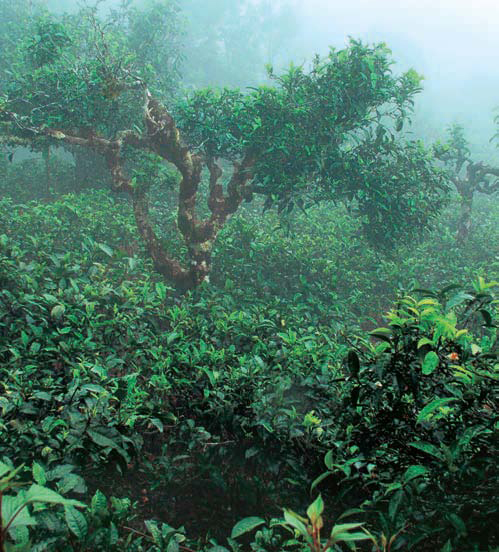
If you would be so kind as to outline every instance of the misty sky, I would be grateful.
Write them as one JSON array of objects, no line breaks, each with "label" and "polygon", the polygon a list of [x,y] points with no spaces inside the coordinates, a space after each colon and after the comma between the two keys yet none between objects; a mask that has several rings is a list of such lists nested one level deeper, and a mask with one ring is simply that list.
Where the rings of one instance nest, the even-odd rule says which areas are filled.
[{"label": "misty sky", "polygon": [[340,39],[348,35],[373,37],[380,36],[392,36],[411,49],[416,61],[420,60],[431,70],[442,70],[446,72],[463,69],[471,70],[478,69],[486,70],[492,68],[497,61],[497,48],[499,44],[499,3],[495,0],[401,0],[351,0],[347,1],[327,0],[308,0],[299,4],[304,17],[303,22],[306,27],[313,27],[313,34],[319,43],[331,33]]},{"label": "misty sky", "polygon": [[435,135],[441,134],[442,127],[452,122],[461,122],[470,129],[469,136],[475,142],[480,141],[482,147],[489,149],[488,141],[494,131],[492,120],[499,102],[499,0],[299,0],[302,51],[325,51],[328,44],[342,46],[349,35],[371,41],[385,41],[392,48],[395,58],[401,62],[401,67],[413,67],[425,76],[425,91],[419,102],[420,121],[425,120],[430,134]]}]

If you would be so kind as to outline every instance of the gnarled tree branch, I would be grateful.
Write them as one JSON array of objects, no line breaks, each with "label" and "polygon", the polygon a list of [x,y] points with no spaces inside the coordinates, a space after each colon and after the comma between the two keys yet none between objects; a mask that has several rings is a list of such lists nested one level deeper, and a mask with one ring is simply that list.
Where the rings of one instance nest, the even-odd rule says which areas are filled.
[{"label": "gnarled tree branch", "polygon": [[[132,200],[134,215],[138,230],[156,269],[168,280],[181,289],[188,289],[196,286],[206,279],[211,269],[211,255],[214,243],[220,230],[245,199],[251,199],[251,190],[249,184],[253,177],[254,158],[247,153],[240,162],[233,161],[233,171],[225,193],[221,182],[222,170],[215,159],[205,157],[192,151],[184,142],[174,119],[170,112],[146,90],[144,109],[145,132],[141,134],[130,130],[121,131],[111,140],[94,134],[82,136],[48,128],[23,128],[24,132],[31,133],[31,142],[39,137],[49,138],[69,144],[91,149],[104,157],[112,178],[112,187],[114,191],[129,193]],[[190,260],[189,267],[184,267],[178,260],[173,259],[154,231],[149,216],[149,208],[145,187],[133,183],[125,171],[124,146],[151,151],[175,166],[181,176],[178,191],[177,222],[178,228],[187,246]],[[203,166],[207,166],[210,176],[207,203],[212,215],[205,220],[197,220],[196,207]],[[3,112],[4,119],[14,120]]]}]

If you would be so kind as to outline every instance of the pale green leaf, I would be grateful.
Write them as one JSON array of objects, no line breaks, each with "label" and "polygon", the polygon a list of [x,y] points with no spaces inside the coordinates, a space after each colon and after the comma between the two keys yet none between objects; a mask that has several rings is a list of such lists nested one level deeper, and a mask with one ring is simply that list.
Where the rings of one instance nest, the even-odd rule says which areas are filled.
[{"label": "pale green leaf", "polygon": [[312,542],[306,526],[298,515],[292,511],[287,509],[284,512],[284,518],[287,524],[294,528],[296,530],[309,542]]},{"label": "pale green leaf", "polygon": [[98,243],[97,245],[104,253],[110,257],[112,257],[114,253],[113,249],[111,248],[107,245],[102,243]]},{"label": "pale green leaf", "polygon": [[60,304],[54,306],[51,310],[51,317],[57,320],[61,319],[65,312],[65,306]]},{"label": "pale green leaf", "polygon": [[31,486],[25,494],[25,498],[26,502],[38,502],[55,504],[59,504],[67,506],[85,507],[85,504],[73,499],[66,499],[58,493],[52,490],[37,484],[32,484]]},{"label": "pale green leaf", "polygon": [[439,363],[439,356],[433,351],[429,351],[425,356],[422,366],[422,373],[425,375],[430,375],[438,367]]},{"label": "pale green leaf", "polygon": [[12,529],[24,526],[35,525],[36,521],[31,516],[27,508],[23,507],[26,503],[26,502],[21,494],[14,496],[4,495],[2,498],[2,504],[1,515],[4,527],[9,526],[9,529]]},{"label": "pale green leaf", "polygon": [[34,462],[32,468],[33,477],[37,484],[42,485],[44,485],[47,481],[47,479],[45,471],[41,465],[36,462]]},{"label": "pale green leaf", "polygon": [[265,523],[264,519],[257,517],[246,517],[235,524],[232,530],[231,534],[231,538],[235,539],[246,533],[251,531]]},{"label": "pale green leaf", "polygon": [[456,400],[455,398],[439,398],[441,399],[436,399],[432,401],[423,408],[419,414],[417,418],[417,423],[420,423],[428,419],[431,414],[442,407]]},{"label": "pale green leaf", "polygon": [[324,510],[324,505],[323,500],[320,494],[319,494],[313,503],[308,507],[307,511],[307,515],[314,525],[319,517],[320,517]]}]

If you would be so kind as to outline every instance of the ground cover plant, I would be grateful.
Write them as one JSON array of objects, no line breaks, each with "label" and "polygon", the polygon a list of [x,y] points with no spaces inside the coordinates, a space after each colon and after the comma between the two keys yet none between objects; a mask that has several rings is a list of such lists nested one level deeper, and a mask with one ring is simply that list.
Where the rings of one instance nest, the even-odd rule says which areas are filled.
[{"label": "ground cover plant", "polygon": [[[234,82],[252,78],[249,65],[226,68],[225,45],[235,44],[233,13],[246,9],[262,22],[263,7],[219,3],[221,21],[210,31],[216,39],[196,42],[175,2],[123,3],[105,15],[98,6],[63,15],[51,14],[36,2],[20,2],[17,9],[0,0],[7,19],[0,42],[0,171],[0,552],[42,551],[213,552],[343,551],[492,552],[499,549],[499,466],[499,224],[494,164],[474,162],[462,126],[451,126],[449,140],[429,146],[409,133],[411,110],[422,80],[414,71],[395,72],[388,47],[353,41],[306,66],[270,71],[267,84],[244,91],[230,88],[182,90],[183,39],[191,41],[186,49],[217,58],[216,66]],[[195,80],[207,81],[206,67],[190,66],[186,72]],[[278,10],[268,18],[271,23],[283,17]]]},{"label": "ground cover plant", "polygon": [[[100,534],[103,550],[142,540],[145,547],[153,536],[147,534],[140,519],[163,519],[174,527],[186,526],[191,537],[208,533],[222,542],[239,518],[254,514],[263,522],[266,513],[277,517],[284,504],[298,511],[306,510],[310,485],[328,470],[334,473],[318,484],[332,517],[354,506],[365,505],[356,519],[374,534],[384,532],[388,539],[404,526],[399,548],[415,536],[410,527],[421,527],[421,537],[431,539],[431,520],[427,527],[419,519],[427,506],[443,501],[436,488],[435,503],[427,497],[446,454],[439,447],[456,447],[454,428],[448,437],[440,429],[413,425],[422,408],[436,398],[454,406],[448,385],[459,377],[472,377],[467,369],[484,371],[481,382],[467,394],[467,422],[461,429],[483,440],[484,463],[473,447],[454,454],[468,454],[462,478],[446,483],[455,489],[472,469],[474,486],[481,468],[487,479],[482,501],[488,504],[494,483],[493,419],[483,418],[494,410],[494,319],[496,312],[488,282],[498,265],[493,253],[484,265],[474,249],[484,237],[478,233],[467,252],[440,264],[442,272],[429,273],[446,240],[454,244],[454,232],[440,236],[438,227],[428,243],[422,243],[406,285],[433,286],[442,276],[468,270],[461,278],[477,279],[471,273],[481,272],[486,278],[471,292],[448,291],[476,334],[434,336],[445,297],[437,298],[425,291],[408,300],[407,309],[424,311],[418,306],[419,296],[429,301],[424,319],[396,321],[393,328],[374,333],[384,341],[375,346],[359,326],[370,327],[384,322],[379,309],[387,309],[392,299],[391,285],[376,289],[376,299],[368,306],[364,300],[373,295],[372,278],[388,278],[394,270],[393,258],[352,287],[333,280],[325,256],[334,259],[327,240],[311,257],[309,238],[319,222],[298,216],[293,231],[310,224],[309,232],[302,232],[303,245],[289,230],[275,230],[276,216],[268,214],[267,233],[242,217],[233,220],[226,243],[216,259],[227,278],[186,297],[167,287],[143,257],[128,203],[96,191],[91,201],[83,194],[49,202],[13,206],[11,199],[2,201],[2,457],[23,465],[26,482],[42,469],[44,474],[34,481],[81,501],[91,489],[101,503],[101,517],[95,511],[79,511],[82,531],[71,534],[55,505],[56,532],[42,524],[34,534],[58,546],[69,539],[76,550],[98,545],[92,539]],[[417,400],[402,394],[399,417],[387,425],[395,406],[391,393],[400,393],[413,380],[396,383],[398,377],[410,377],[396,366],[422,366],[421,351],[442,360],[442,376],[417,385],[424,385]],[[358,224],[339,207],[334,215],[346,237],[337,245],[336,259],[353,259],[362,239]],[[282,547],[287,535],[275,523],[258,527],[255,539],[270,550]],[[422,442],[430,456],[422,457],[417,447],[399,449],[397,430],[405,436],[413,426],[414,443]],[[442,546],[451,538],[457,518],[440,518]],[[285,276],[277,269],[278,256],[295,244]],[[448,357],[455,353],[469,364],[457,378]],[[399,503],[391,518],[376,519],[396,493]],[[125,491],[110,506],[104,497],[116,494],[116,477]],[[242,277],[255,260],[261,269],[250,280]],[[488,233],[489,224],[483,215],[475,231]],[[353,378],[348,373],[358,361],[363,377]],[[419,466],[413,481],[403,479],[411,466]],[[238,242],[254,244],[233,257]],[[373,393],[373,404],[352,408]],[[354,275],[359,268],[343,266],[344,273]],[[458,509],[455,515],[468,521],[473,518]],[[384,366],[383,358],[393,358],[394,368]],[[81,228],[71,242],[69,228]],[[177,533],[166,529],[165,543]],[[399,352],[400,340],[413,340]],[[203,540],[190,544],[210,548]],[[301,295],[294,286],[303,279]],[[440,424],[448,423],[439,408]]]}]

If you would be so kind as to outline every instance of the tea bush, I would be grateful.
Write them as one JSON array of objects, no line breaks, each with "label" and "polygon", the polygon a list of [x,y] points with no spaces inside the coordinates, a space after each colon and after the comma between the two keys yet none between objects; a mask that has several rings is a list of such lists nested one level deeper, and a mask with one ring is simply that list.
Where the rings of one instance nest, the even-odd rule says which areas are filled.
[{"label": "tea bush", "polygon": [[[496,208],[483,202],[480,220],[466,249],[453,249],[452,212],[420,245],[381,256],[364,242],[357,225],[345,210],[317,208],[288,220],[286,229],[272,213],[256,222],[254,208],[234,218],[220,239],[213,282],[181,297],[158,278],[144,257],[127,202],[99,191],[65,196],[51,202],[18,204],[6,198],[0,202],[0,455],[8,485],[1,493],[21,502],[33,483],[88,507],[65,512],[64,505],[27,504],[25,528],[12,532],[2,506],[5,550],[310,550],[306,535],[289,529],[298,514],[282,518],[282,505],[303,513],[319,489],[326,505],[325,526],[364,523],[353,532],[371,537],[358,542],[358,549],[488,551],[498,546],[496,501],[498,429],[497,299],[494,278],[498,275]],[[156,212],[166,240],[170,223]],[[399,295],[388,314],[383,316],[396,289]],[[443,280],[458,283],[438,293]]]}]

